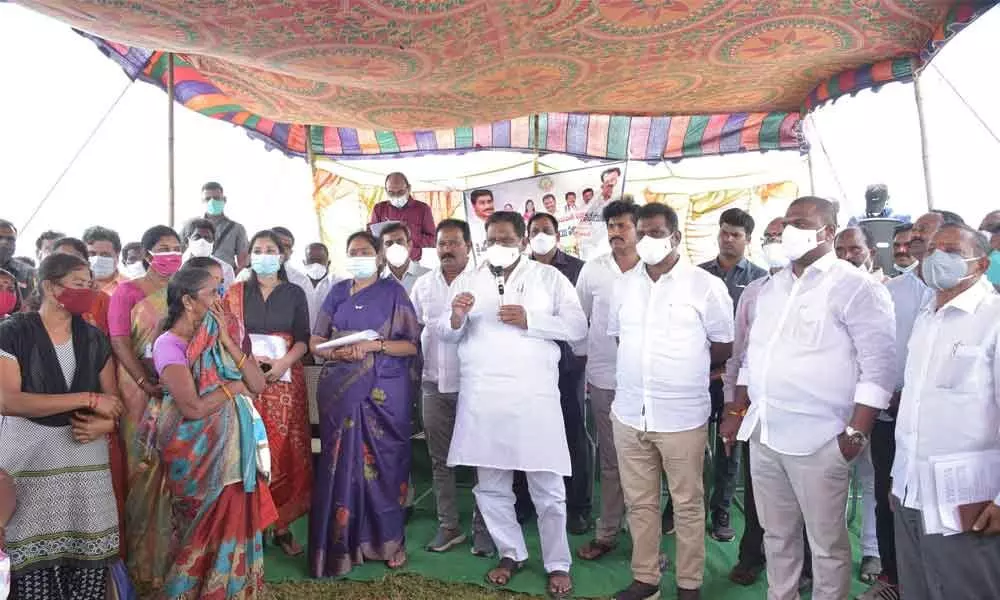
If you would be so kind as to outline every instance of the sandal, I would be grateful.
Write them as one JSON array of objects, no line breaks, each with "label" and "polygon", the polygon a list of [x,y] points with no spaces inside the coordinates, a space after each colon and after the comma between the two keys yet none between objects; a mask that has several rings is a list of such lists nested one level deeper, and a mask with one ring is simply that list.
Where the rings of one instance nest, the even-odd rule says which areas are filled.
[{"label": "sandal", "polygon": [[400,549],[391,559],[386,561],[387,568],[393,570],[397,570],[406,566],[408,562],[408,557],[404,549]]},{"label": "sandal", "polygon": [[[568,572],[564,571],[553,571],[548,574],[547,595],[554,600],[561,600],[571,597],[573,590],[573,586],[571,578]],[[564,579],[569,584],[564,590],[557,589],[555,581],[558,577]]]},{"label": "sandal", "polygon": [[578,549],[577,556],[581,559],[591,561],[596,560],[613,551],[617,547],[617,543],[610,541],[603,541],[598,539],[594,539]]},{"label": "sandal", "polygon": [[485,577],[486,581],[493,585],[501,587],[508,585],[514,575],[524,567],[524,561],[519,562],[507,557],[501,558],[496,567],[488,572]]},{"label": "sandal", "polygon": [[303,548],[296,542],[291,531],[290,530],[283,533],[274,533],[274,542],[287,556],[294,557],[301,556],[304,552]]}]

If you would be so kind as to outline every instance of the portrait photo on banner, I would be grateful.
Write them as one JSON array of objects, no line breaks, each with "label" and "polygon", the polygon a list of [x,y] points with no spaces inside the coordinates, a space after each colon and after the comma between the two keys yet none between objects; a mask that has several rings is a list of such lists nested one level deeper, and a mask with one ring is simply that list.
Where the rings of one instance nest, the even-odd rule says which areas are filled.
[{"label": "portrait photo on banner", "polygon": [[546,174],[494,184],[486,187],[464,191],[466,211],[471,230],[476,263],[481,263],[486,249],[486,221],[494,211],[513,211],[522,215],[527,223],[536,213],[548,213],[558,221],[560,238],[560,248],[566,253],[586,260],[610,251],[602,215],[603,208],[610,202],[621,198],[624,188],[625,162],[620,162]]}]

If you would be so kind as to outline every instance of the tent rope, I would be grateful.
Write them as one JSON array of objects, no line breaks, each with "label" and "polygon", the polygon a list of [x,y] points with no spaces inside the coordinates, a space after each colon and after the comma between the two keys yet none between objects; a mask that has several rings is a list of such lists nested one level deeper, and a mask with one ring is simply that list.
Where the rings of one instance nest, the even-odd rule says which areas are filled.
[{"label": "tent rope", "polygon": [[963,104],[995,141],[1000,145],[1000,137],[989,125],[963,95],[959,92],[955,86],[941,71],[932,61],[929,65],[938,75],[941,79],[951,90],[954,94]]},{"label": "tent rope", "polygon": [[31,214],[21,228],[22,231],[27,228],[32,222],[68,173],[102,127],[108,118],[118,105],[134,82],[134,80],[130,79],[120,93],[89,134],[62,171],[38,203]]}]

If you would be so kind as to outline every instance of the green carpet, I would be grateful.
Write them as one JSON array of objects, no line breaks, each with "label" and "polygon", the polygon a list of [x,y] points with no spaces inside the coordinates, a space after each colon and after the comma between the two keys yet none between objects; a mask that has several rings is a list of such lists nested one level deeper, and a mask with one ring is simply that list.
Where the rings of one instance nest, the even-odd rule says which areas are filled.
[{"label": "green carpet", "polygon": [[[442,554],[429,553],[422,548],[434,535],[437,527],[433,497],[425,480],[415,482],[418,494],[414,515],[407,528],[408,565],[400,571],[443,582],[488,587],[482,576],[495,564],[495,560],[472,557],[466,544]],[[575,559],[572,570],[576,597],[608,598],[629,584],[632,578],[629,566],[630,540],[624,532],[618,549],[600,560],[591,562]],[[756,585],[744,588],[728,581],[728,573],[737,560],[739,537],[731,543],[720,543],[706,535],[706,563],[702,597],[708,600],[742,600],[766,598],[766,584],[763,575]],[[539,540],[535,524],[525,525],[525,535],[531,559],[526,569],[518,574],[505,589],[525,594],[544,595],[546,581],[541,562]],[[289,558],[272,546],[267,547],[265,559],[265,578],[272,583],[309,581],[305,557]],[[413,577],[390,575],[383,563],[368,563],[355,568],[345,579],[356,582],[393,581],[403,590],[426,581]],[[330,587],[328,596],[357,598],[378,597],[395,598],[458,597],[458,593],[438,593],[433,596],[402,591],[389,597],[384,591],[377,596],[354,595],[342,596],[343,583],[320,579],[316,585]],[[466,484],[459,489],[460,503],[466,527],[471,528],[472,496],[467,473],[462,478]],[[664,598],[672,598],[675,585],[672,567],[663,577]],[[860,560],[857,531],[860,516],[856,516],[850,534],[856,563]],[[415,477],[426,478],[426,455],[416,452]],[[298,539],[305,546],[308,526],[304,518],[292,527]],[[673,560],[675,547],[674,536],[664,536],[663,551]],[[740,535],[743,529],[743,517],[739,510],[732,510],[732,525]],[[573,551],[591,538],[587,535],[569,538]],[[855,578],[853,593],[860,594],[867,588]],[[275,586],[276,597],[281,597],[281,586]]]}]

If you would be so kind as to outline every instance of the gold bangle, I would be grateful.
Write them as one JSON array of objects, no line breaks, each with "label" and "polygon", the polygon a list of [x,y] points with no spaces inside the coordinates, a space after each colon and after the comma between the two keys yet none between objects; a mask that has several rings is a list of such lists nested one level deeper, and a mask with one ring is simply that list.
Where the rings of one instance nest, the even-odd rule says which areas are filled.
[{"label": "gold bangle", "polygon": [[745,417],[748,411],[748,408],[744,407],[743,409],[738,411],[729,409],[726,413],[732,416]]},{"label": "gold bangle", "polygon": [[242,370],[243,367],[245,363],[247,357],[247,353],[243,353],[243,354],[237,365],[238,370]]}]

